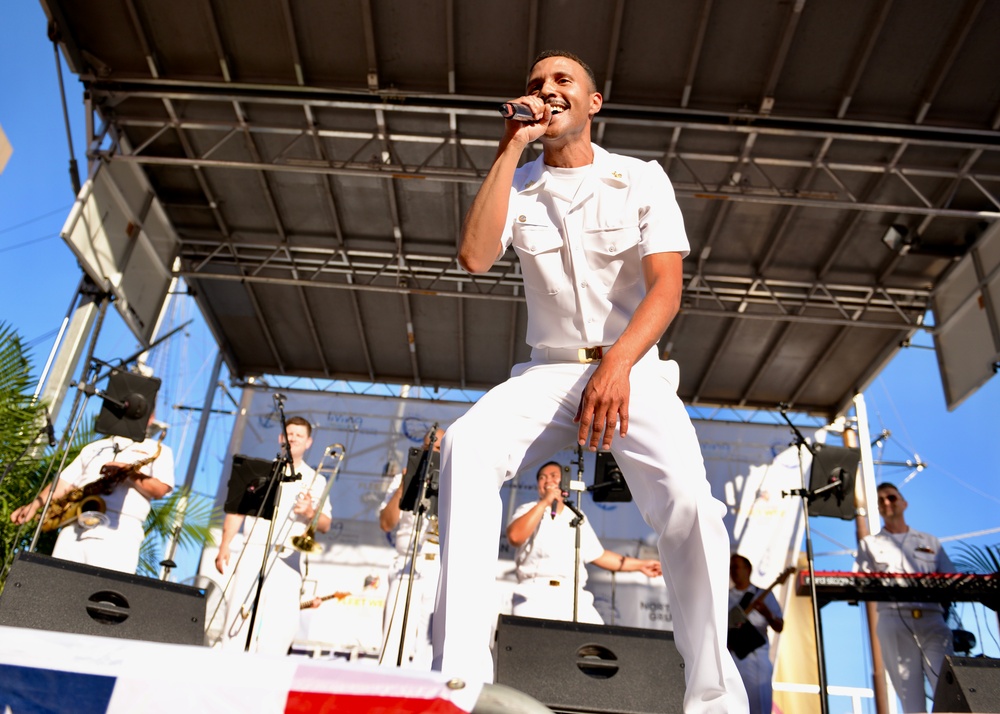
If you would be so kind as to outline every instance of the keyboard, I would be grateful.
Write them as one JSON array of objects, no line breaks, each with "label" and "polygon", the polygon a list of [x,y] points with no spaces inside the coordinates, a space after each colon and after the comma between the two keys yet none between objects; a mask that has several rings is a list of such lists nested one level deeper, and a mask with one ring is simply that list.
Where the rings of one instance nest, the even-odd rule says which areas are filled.
[{"label": "keyboard", "polygon": [[[994,574],[940,573],[879,573],[816,571],[816,596],[821,606],[831,601],[948,602],[978,602],[996,611],[1000,611],[1000,575]],[[796,592],[800,595],[808,595],[810,591],[808,571],[799,571],[797,579]]]}]

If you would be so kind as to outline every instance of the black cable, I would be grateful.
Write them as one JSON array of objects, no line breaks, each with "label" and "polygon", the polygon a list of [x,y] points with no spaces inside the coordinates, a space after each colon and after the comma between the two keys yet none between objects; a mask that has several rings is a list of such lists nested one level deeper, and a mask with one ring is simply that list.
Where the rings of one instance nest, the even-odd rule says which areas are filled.
[{"label": "black cable", "polygon": [[69,170],[71,181],[75,196],[79,195],[81,188],[79,173],[72,140],[70,123],[67,106],[63,79],[56,32],[53,25],[50,24],[49,31],[50,39],[52,39],[62,106],[70,155]]}]

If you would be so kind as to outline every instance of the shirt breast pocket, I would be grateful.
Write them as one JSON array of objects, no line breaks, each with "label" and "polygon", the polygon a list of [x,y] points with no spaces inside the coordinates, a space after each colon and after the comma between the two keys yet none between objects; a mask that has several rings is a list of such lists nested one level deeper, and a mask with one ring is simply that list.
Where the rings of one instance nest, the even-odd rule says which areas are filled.
[{"label": "shirt breast pocket", "polygon": [[526,288],[552,295],[557,293],[567,285],[567,272],[563,264],[562,246],[564,241],[558,230],[551,226],[520,223],[515,223],[513,230],[513,246],[520,262]]},{"label": "shirt breast pocket", "polygon": [[608,293],[631,288],[638,282],[641,276],[641,259],[639,253],[640,230],[637,224],[632,226],[606,227],[584,230],[584,245],[589,267]]}]

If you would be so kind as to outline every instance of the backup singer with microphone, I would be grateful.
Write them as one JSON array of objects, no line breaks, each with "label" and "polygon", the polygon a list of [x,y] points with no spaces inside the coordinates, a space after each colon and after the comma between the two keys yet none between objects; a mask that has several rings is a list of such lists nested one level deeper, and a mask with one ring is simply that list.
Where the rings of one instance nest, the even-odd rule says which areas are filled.
[{"label": "backup singer with microphone", "polygon": [[[561,480],[566,471],[558,462],[550,461],[542,466],[536,474],[539,500],[521,505],[515,512],[507,531],[508,542],[518,549],[515,558],[518,585],[513,592],[512,615],[570,621],[573,617],[573,597],[575,553],[575,530],[571,522],[574,515],[563,503]],[[583,564],[590,563],[612,572],[627,572],[638,571],[651,578],[663,574],[658,560],[629,557],[604,549],[588,520],[580,523],[581,545],[577,621],[603,625],[603,620],[593,604],[593,595],[583,588],[587,580],[587,571]],[[546,519],[545,513],[555,515]]]}]

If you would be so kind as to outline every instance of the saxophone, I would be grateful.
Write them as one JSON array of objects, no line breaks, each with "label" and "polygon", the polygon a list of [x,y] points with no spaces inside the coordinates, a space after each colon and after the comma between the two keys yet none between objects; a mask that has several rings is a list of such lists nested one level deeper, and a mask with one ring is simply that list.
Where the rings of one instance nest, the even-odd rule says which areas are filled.
[{"label": "saxophone", "polygon": [[148,478],[138,473],[140,469],[156,460],[162,451],[162,443],[167,431],[163,430],[157,442],[157,448],[153,455],[124,466],[108,463],[101,467],[98,479],[81,487],[75,488],[61,498],[53,500],[42,522],[41,530],[45,532],[56,530],[74,521],[86,528],[107,524],[106,507],[103,496],[110,495],[119,484],[129,477]]}]

